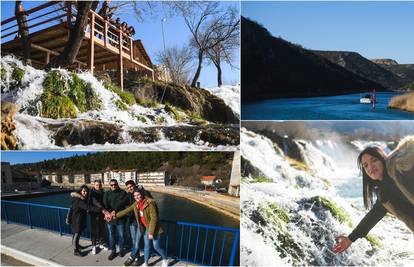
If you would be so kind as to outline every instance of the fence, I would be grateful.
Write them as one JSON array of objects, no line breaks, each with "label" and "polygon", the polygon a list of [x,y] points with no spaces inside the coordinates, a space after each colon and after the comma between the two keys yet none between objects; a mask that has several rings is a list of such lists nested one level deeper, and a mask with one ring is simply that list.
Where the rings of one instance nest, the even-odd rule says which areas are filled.
[{"label": "fence", "polygon": [[[239,264],[239,229],[229,228],[175,221],[161,220],[161,223],[166,233],[163,242],[166,253],[168,256],[178,260],[201,265],[209,265],[218,266],[227,265],[231,266]],[[69,208],[22,202],[1,200],[1,219],[6,221],[30,226],[30,228],[42,228],[60,233],[60,235],[71,234],[71,228],[64,222]],[[88,219],[88,225],[82,236],[90,239],[90,223]]]}]

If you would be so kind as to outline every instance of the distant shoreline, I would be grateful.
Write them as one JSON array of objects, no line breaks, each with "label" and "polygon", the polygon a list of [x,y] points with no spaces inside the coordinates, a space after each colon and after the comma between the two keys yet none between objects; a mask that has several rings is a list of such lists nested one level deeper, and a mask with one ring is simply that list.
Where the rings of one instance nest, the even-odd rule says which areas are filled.
[{"label": "distant shoreline", "polygon": [[[330,97],[346,95],[351,94],[362,94],[371,93],[372,91],[367,90],[365,91],[350,91],[337,94],[330,94],[308,95],[303,95],[281,96],[265,96],[261,97],[259,93],[252,99],[247,99],[242,97],[242,107],[243,105],[244,104],[249,104],[258,102],[262,101],[280,99],[299,99],[303,98],[324,97]],[[404,92],[399,91],[385,90],[376,90],[377,93],[388,93],[403,94]]]}]

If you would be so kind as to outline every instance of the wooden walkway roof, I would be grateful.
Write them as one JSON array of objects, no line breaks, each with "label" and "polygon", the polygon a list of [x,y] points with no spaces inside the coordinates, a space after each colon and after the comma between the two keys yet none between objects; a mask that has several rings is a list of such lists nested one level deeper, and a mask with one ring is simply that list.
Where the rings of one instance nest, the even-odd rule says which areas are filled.
[{"label": "wooden walkway roof", "polygon": [[[130,36],[123,32],[110,22],[101,17],[94,11],[90,10],[88,22],[82,44],[74,62],[68,69],[88,69],[92,72],[96,70],[118,69],[119,73],[119,85],[123,88],[123,69],[132,69],[141,71],[144,75],[154,78],[154,71],[152,67],[152,62],[140,40],[133,40]],[[31,53],[30,57],[33,66],[41,68],[45,66],[52,58],[62,53],[68,41],[70,29],[76,18],[76,5],[70,1],[52,1],[27,11],[28,14],[27,19],[29,31],[29,37],[31,41]],[[1,44],[1,55],[12,54],[22,56],[22,48],[20,39],[18,36],[18,28],[16,18],[12,17],[1,22],[1,27],[2,39],[13,35],[14,39]],[[42,25],[47,27],[36,31],[35,28]],[[55,17],[47,18],[51,13]]]}]

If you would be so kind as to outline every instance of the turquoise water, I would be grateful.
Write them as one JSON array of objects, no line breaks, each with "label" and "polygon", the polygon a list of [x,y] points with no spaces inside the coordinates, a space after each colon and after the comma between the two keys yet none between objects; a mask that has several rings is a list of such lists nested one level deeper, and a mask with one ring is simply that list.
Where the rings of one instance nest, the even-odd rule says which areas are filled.
[{"label": "turquoise water", "polygon": [[[152,195],[157,202],[161,219],[165,220],[180,221],[226,227],[239,228],[239,222],[214,210],[183,198],[180,198],[165,194],[157,193],[152,192]],[[57,194],[46,196],[34,197],[17,200],[20,201],[41,204],[64,207],[70,208],[71,199],[69,193],[63,193],[61,194]]]},{"label": "turquoise water", "polygon": [[243,120],[409,120],[414,119],[414,113],[407,112],[393,109],[387,109],[387,105],[392,97],[399,94],[387,92],[377,93],[377,98],[376,111],[372,112],[372,105],[368,104],[360,104],[358,99],[365,94],[351,94],[336,96],[301,98],[293,98],[265,100],[251,103],[242,103],[241,112]]}]

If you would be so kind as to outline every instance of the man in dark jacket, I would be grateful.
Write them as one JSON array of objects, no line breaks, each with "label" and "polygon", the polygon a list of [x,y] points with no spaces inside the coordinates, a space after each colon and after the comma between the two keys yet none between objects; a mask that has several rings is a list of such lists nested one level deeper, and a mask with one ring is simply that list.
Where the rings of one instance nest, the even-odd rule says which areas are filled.
[{"label": "man in dark jacket", "polygon": [[[102,214],[94,212],[89,212],[91,224],[91,232],[92,250],[92,254],[96,254],[97,247],[104,250],[105,236],[105,222]],[[102,188],[102,184],[101,180],[94,180],[94,187],[90,191],[88,202],[89,205],[98,204],[98,206],[103,208],[103,201],[104,191]]]},{"label": "man in dark jacket", "polygon": [[[111,179],[110,182],[110,190],[105,192],[103,202],[105,209],[109,212],[117,212],[125,208],[128,199],[125,191],[120,189],[118,183],[117,179]],[[108,256],[108,260],[113,260],[116,256],[115,233],[115,230],[118,234],[118,238],[119,252],[120,257],[124,257],[124,249],[123,251],[124,242],[125,219],[119,219],[107,222],[107,227],[109,238],[109,249],[111,250],[111,254]]]},{"label": "man in dark jacket", "polygon": [[[130,266],[133,262],[135,267],[136,266],[138,262],[139,258],[139,241],[141,238],[141,231],[133,213],[130,213],[126,218],[129,223],[129,231],[131,238],[132,244],[132,248],[131,253],[128,259],[124,262],[124,266]],[[126,204],[128,207],[134,203],[135,201],[134,196],[133,198],[133,193],[136,188],[135,182],[133,180],[129,180],[125,183],[126,187],[126,190],[128,198],[128,200]]]}]

